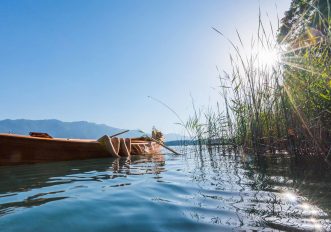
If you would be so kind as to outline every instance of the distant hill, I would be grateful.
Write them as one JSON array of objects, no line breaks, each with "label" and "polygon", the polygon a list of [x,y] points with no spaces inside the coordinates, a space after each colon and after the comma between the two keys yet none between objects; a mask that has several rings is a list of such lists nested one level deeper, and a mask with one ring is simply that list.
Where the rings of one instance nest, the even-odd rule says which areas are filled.
[{"label": "distant hill", "polygon": [[[54,137],[61,138],[72,138],[93,139],[97,139],[106,134],[111,135],[123,131],[124,129],[117,128],[113,127],[103,124],[98,124],[84,121],[70,122],[65,122],[58,120],[54,119],[44,120],[29,120],[23,119],[13,120],[7,119],[5,120],[0,120],[0,133],[8,133],[28,135],[30,131],[37,132],[45,132],[49,134]],[[142,135],[138,130],[130,130],[129,132],[124,134],[123,136],[128,137],[138,137]],[[169,134],[169,137],[166,133],[165,137],[167,141],[180,139],[181,136],[176,134]]]}]

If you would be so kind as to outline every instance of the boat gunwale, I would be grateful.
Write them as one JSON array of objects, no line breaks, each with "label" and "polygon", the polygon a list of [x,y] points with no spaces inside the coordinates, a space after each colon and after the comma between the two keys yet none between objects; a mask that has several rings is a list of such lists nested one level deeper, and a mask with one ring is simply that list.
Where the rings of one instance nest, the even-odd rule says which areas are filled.
[{"label": "boat gunwale", "polygon": [[96,140],[90,139],[80,139],[62,138],[52,138],[34,137],[26,135],[10,134],[8,134],[0,133],[0,138],[3,137],[17,139],[22,139],[33,140],[37,141],[37,140],[41,141],[58,142],[66,142],[71,143],[75,142],[80,143],[100,143]]},{"label": "boat gunwale", "polygon": [[[27,135],[12,134],[0,133],[0,138],[3,137],[15,139],[26,140],[24,139],[38,141],[52,142],[56,142],[75,143],[83,143],[96,144],[100,144],[100,142],[96,140],[92,139],[82,139],[62,138],[53,138],[35,137]],[[152,141],[148,140],[144,140],[144,138],[130,138],[132,144],[144,144],[155,143]]]}]

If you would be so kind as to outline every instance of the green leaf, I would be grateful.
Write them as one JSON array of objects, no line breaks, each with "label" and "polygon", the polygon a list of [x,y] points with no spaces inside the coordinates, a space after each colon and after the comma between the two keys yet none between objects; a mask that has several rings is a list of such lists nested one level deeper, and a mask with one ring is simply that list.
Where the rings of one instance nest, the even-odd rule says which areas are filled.
[{"label": "green leaf", "polygon": [[331,99],[330,95],[326,95],[321,93],[320,95],[323,99],[330,100],[331,100]]}]

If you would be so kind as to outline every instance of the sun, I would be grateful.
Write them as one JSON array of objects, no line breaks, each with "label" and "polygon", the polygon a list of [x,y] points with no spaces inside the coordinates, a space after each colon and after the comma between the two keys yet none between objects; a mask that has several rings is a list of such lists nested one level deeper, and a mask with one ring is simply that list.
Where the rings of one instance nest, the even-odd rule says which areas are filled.
[{"label": "sun", "polygon": [[281,59],[281,54],[280,49],[276,48],[261,48],[255,51],[256,55],[257,64],[259,67],[260,68],[273,68],[277,66],[280,63]]}]

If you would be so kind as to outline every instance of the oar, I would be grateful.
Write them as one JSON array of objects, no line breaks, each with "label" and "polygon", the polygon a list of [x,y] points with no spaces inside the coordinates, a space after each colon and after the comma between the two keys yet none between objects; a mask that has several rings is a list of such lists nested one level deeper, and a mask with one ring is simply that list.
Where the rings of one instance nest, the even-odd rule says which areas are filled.
[{"label": "oar", "polygon": [[157,140],[146,135],[146,137],[154,142],[155,142],[163,147],[177,155],[183,155],[177,152],[171,148],[165,145]]},{"label": "oar", "polygon": [[129,132],[131,130],[126,130],[112,135],[108,137],[111,137],[109,138],[115,137],[122,134]]},{"label": "oar", "polygon": [[159,141],[153,138],[148,136],[144,131],[140,130],[138,131],[143,134],[145,135],[142,137],[146,137],[148,139],[153,140],[151,141],[155,142],[168,150],[177,155],[183,155],[177,152],[171,148],[165,145]]}]

